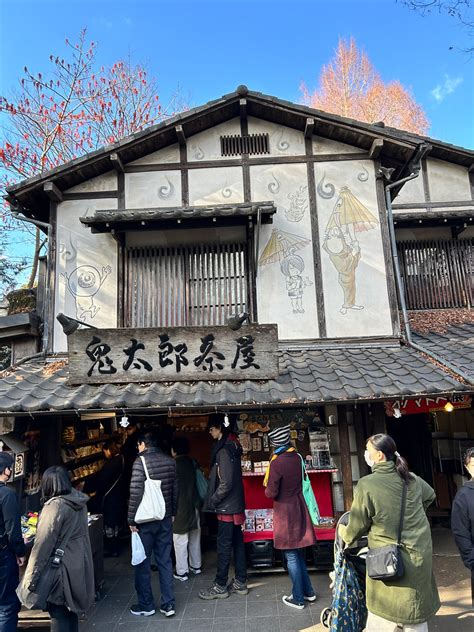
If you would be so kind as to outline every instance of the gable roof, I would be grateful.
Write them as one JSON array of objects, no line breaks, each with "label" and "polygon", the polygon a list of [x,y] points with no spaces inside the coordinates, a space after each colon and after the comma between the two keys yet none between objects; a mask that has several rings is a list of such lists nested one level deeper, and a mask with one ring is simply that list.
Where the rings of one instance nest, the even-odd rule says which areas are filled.
[{"label": "gable roof", "polygon": [[241,100],[245,98],[247,115],[304,131],[307,118],[314,119],[314,134],[361,148],[368,152],[375,138],[384,140],[384,165],[395,167],[394,179],[403,176],[407,166],[418,146],[423,143],[431,145],[430,156],[465,166],[469,166],[474,163],[474,151],[386,126],[381,123],[370,124],[328,113],[257,92],[251,91],[245,86],[239,86],[237,90],[198,107],[185,111],[112,144],[105,146],[44,173],[22,181],[7,188],[8,200],[24,209],[26,215],[40,219],[47,217],[49,208],[49,199],[43,188],[46,182],[52,182],[62,191],[111,170],[112,166],[111,155],[115,153],[123,164],[178,142],[176,126],[180,125],[186,138],[240,115]]}]

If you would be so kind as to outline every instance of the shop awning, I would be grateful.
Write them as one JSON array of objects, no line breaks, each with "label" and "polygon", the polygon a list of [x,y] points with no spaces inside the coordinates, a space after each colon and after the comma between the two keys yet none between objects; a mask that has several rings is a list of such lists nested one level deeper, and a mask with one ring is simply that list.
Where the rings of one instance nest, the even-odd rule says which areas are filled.
[{"label": "shop awning", "polygon": [[81,223],[91,228],[93,232],[120,232],[133,230],[173,228],[180,224],[204,226],[215,224],[218,220],[220,224],[234,224],[239,221],[245,220],[250,217],[260,217],[262,223],[270,223],[276,208],[273,202],[261,202],[257,203],[243,203],[228,205],[219,205],[180,207],[128,209],[122,210],[96,210],[93,215],[80,218]]},{"label": "shop awning", "polygon": [[276,380],[174,382],[89,385],[71,386],[67,384],[68,374],[67,358],[51,358],[32,361],[4,372],[0,384],[0,414],[88,410],[133,410],[178,407],[236,407],[304,405],[320,403],[350,403],[439,394],[466,393],[473,391],[473,387],[465,385],[412,348],[395,346],[391,347],[324,348],[314,347],[309,349],[283,350],[279,351],[279,376]]}]

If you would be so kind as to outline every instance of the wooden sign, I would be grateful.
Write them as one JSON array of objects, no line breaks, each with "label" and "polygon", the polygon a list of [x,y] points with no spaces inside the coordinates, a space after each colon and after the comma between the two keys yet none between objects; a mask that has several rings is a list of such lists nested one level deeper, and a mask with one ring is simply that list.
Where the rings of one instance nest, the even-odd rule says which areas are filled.
[{"label": "wooden sign", "polygon": [[278,336],[277,325],[247,325],[236,331],[224,326],[177,327],[128,329],[84,329],[76,331],[68,337],[69,365],[69,384],[93,383],[165,382],[178,381],[249,380],[273,379],[278,376]]}]

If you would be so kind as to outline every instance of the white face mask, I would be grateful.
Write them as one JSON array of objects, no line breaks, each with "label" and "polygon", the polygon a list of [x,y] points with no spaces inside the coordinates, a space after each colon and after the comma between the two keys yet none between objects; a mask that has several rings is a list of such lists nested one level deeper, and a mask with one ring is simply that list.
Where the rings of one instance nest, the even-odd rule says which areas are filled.
[{"label": "white face mask", "polygon": [[372,468],[375,462],[371,459],[368,450],[365,450],[364,454],[364,458],[367,464],[370,468]]}]

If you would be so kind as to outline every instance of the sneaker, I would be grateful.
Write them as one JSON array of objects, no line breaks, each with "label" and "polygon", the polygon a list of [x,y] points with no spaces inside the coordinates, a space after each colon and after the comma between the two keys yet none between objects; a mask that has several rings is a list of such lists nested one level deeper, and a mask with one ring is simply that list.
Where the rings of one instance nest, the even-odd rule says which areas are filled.
[{"label": "sneaker", "polygon": [[226,587],[220,586],[214,583],[209,589],[200,591],[199,593],[199,597],[205,600],[220,599],[229,598],[229,593]]},{"label": "sneaker", "polygon": [[153,608],[149,609],[141,608],[139,604],[136,604],[131,606],[130,610],[131,614],[138,616],[151,616],[155,614],[156,610]]},{"label": "sneaker", "polygon": [[296,609],[300,610],[304,609],[304,603],[300,604],[293,599],[292,595],[287,596],[285,594],[282,598],[283,603]]},{"label": "sneaker", "polygon": [[166,617],[170,617],[174,615],[175,615],[175,609],[173,605],[172,604],[168,604],[160,607],[160,613],[164,614]]},{"label": "sneaker", "polygon": [[[311,595],[304,595],[304,599],[305,601],[313,603],[314,602],[317,600],[317,595],[315,594]],[[291,594],[288,598],[293,599],[293,597]]]},{"label": "sneaker", "polygon": [[190,565],[189,569],[192,574],[197,575],[201,574],[202,572],[201,568],[195,568],[191,566]]},{"label": "sneaker", "polygon": [[175,572],[173,575],[174,578],[182,582],[184,582],[188,580],[189,578],[189,574],[187,573],[185,573],[181,575]]},{"label": "sneaker", "polygon": [[231,593],[236,593],[240,595],[247,595],[249,591],[246,582],[241,582],[234,578],[231,582],[227,587],[228,592]]}]

